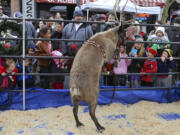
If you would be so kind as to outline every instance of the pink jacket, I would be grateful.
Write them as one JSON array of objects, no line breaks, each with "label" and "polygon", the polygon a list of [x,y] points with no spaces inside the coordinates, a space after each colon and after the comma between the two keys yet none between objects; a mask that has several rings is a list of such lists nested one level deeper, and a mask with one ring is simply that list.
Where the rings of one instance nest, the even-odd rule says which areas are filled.
[{"label": "pink jacket", "polygon": [[[120,62],[118,62],[118,66],[113,68],[114,73],[116,74],[127,73],[127,69],[131,62],[131,60],[127,59],[120,59]],[[124,57],[128,57],[128,55],[126,54],[120,54],[120,58]],[[114,59],[111,59],[110,64],[112,64],[116,61]]]}]

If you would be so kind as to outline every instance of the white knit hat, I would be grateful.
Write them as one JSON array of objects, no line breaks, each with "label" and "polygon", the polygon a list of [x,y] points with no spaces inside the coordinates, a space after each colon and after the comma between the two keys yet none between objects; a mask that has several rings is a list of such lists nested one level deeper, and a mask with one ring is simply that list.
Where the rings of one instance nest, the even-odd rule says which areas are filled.
[{"label": "white knit hat", "polygon": [[163,27],[158,27],[156,31],[156,34],[159,30],[160,31],[165,35],[165,28]]}]

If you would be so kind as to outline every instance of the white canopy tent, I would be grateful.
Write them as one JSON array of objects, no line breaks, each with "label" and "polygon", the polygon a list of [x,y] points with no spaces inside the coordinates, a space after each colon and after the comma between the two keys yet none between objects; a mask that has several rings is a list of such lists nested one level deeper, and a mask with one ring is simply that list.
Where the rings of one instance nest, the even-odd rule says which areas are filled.
[{"label": "white canopy tent", "polygon": [[[83,10],[96,11],[112,11],[115,3],[117,1],[115,0],[98,0],[94,2],[88,2],[85,4],[81,5],[81,9]],[[136,7],[137,9],[137,13],[155,14],[159,15],[160,13],[160,7],[141,7],[136,5],[129,0],[128,0],[127,4],[124,10],[126,12],[131,12],[136,13]],[[126,0],[121,0],[121,1],[117,10],[117,12],[122,10],[126,2]]]}]

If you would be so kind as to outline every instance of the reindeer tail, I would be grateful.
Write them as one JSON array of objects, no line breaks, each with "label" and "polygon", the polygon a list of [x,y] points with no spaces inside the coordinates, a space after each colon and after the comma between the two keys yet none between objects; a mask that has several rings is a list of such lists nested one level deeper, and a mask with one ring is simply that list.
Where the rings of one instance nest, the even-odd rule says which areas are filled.
[{"label": "reindeer tail", "polygon": [[72,101],[74,103],[75,102],[79,102],[81,100],[81,96],[79,88],[70,88],[70,92]]}]

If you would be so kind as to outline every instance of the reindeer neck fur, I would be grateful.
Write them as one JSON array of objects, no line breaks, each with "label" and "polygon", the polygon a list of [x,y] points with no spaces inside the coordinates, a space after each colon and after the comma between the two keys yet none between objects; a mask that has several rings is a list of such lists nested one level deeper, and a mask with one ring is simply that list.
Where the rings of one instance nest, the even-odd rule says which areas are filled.
[{"label": "reindeer neck fur", "polygon": [[115,51],[117,44],[119,36],[118,33],[118,29],[116,28],[111,28],[113,29],[109,29],[108,31],[101,32],[94,35],[90,40],[92,40],[96,42],[96,43],[100,45],[104,48],[106,55],[106,59],[105,57],[104,61],[107,62],[113,58],[113,52]]}]

